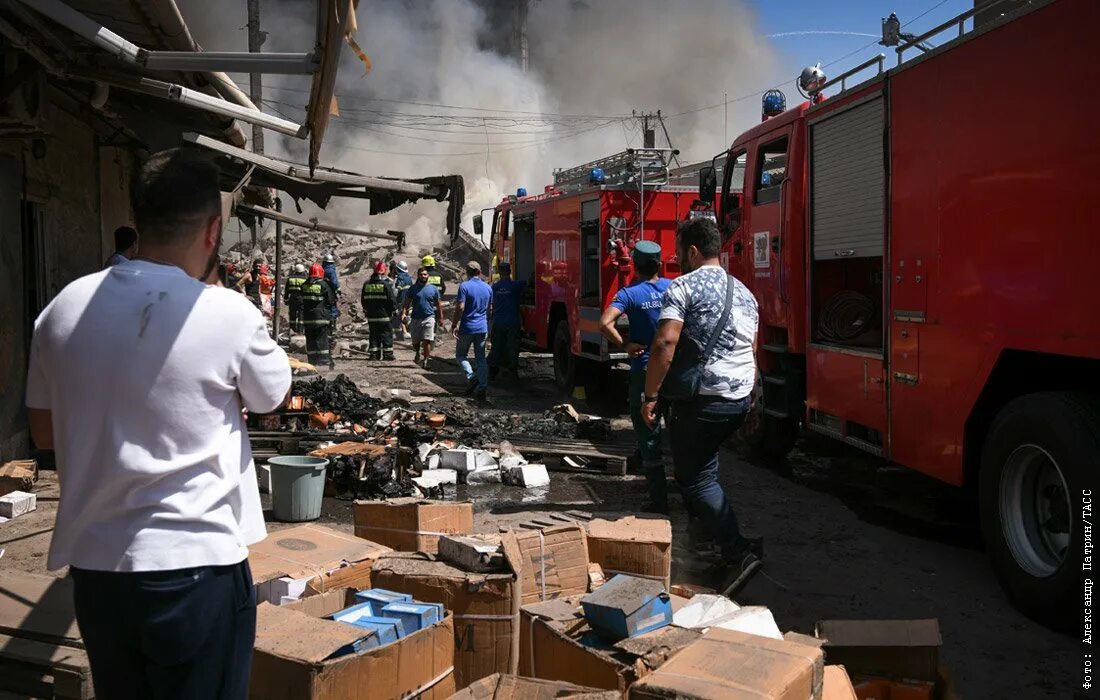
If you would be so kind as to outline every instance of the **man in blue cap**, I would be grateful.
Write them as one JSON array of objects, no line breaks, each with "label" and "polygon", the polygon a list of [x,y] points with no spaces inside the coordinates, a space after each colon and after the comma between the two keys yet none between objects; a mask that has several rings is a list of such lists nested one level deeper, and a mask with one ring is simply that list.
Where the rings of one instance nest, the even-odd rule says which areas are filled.
[{"label": "man in blue cap", "polygon": [[[660,276],[661,266],[661,247],[653,241],[639,241],[634,247],[632,254],[636,279],[631,285],[620,289],[601,317],[601,332],[614,346],[621,347],[631,358],[629,401],[630,412],[649,489],[649,502],[642,507],[643,512],[668,514],[667,485],[661,450],[661,431],[659,422],[650,427],[642,420],[641,409],[650,345],[655,335],[663,297],[671,281]],[[628,317],[630,341],[624,341],[616,327],[617,319],[624,314]]]}]

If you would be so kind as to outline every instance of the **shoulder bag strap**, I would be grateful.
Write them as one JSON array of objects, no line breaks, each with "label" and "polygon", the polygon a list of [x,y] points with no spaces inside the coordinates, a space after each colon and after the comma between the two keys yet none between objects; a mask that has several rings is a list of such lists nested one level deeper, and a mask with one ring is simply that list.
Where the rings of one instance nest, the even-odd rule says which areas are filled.
[{"label": "shoulder bag strap", "polygon": [[702,356],[702,365],[704,366],[708,363],[716,345],[721,333],[728,321],[729,314],[731,310],[734,293],[734,288],[730,277],[727,273],[726,278],[726,293],[723,308],[715,327],[712,331]]}]

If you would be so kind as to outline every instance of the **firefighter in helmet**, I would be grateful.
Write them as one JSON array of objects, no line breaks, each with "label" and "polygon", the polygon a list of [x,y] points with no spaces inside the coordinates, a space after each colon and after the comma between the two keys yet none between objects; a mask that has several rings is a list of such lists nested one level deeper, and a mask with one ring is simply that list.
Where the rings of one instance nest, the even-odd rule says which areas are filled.
[{"label": "firefighter in helmet", "polygon": [[292,332],[302,332],[303,328],[302,321],[302,287],[307,279],[306,269],[303,263],[298,263],[293,268],[292,274],[288,276],[285,286],[284,293],[287,303],[290,328]]},{"label": "firefighter in helmet", "polygon": [[330,308],[336,304],[335,292],[331,284],[326,278],[321,264],[313,262],[308,279],[302,286],[302,311],[306,337],[308,359],[310,363],[319,368],[326,366],[330,369],[335,369],[329,342]]},{"label": "firefighter in helmet", "polygon": [[362,288],[361,297],[362,307],[367,318],[369,335],[369,358],[379,360],[394,360],[393,341],[391,318],[397,307],[397,295],[393,284],[387,276],[387,267],[384,261],[377,261],[372,275]]},{"label": "firefighter in helmet", "polygon": [[437,270],[435,258],[431,254],[427,254],[422,259],[421,263],[428,271],[429,276],[428,283],[439,288],[440,296],[444,295],[446,291],[446,287],[440,272]]}]

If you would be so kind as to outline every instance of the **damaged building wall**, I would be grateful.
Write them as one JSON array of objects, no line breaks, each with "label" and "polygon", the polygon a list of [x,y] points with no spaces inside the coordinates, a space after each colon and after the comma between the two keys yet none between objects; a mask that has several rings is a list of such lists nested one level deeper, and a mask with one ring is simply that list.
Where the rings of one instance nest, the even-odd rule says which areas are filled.
[{"label": "damaged building wall", "polygon": [[0,138],[0,335],[6,341],[0,345],[0,378],[5,387],[0,403],[0,461],[25,456],[29,448],[24,401],[26,362],[33,320],[42,307],[72,280],[100,269],[114,242],[104,247],[115,226],[129,221],[129,171],[128,156],[121,155],[102,170],[110,172],[113,178],[102,186],[100,149],[95,131],[51,91],[36,120],[40,133],[31,138]]},{"label": "damaged building wall", "polygon": [[134,171],[135,157],[130,149],[107,146],[102,146],[99,150],[100,204],[101,238],[100,256],[104,261],[114,250],[114,232],[117,227],[126,225],[133,226],[133,219],[130,203],[130,183]]}]

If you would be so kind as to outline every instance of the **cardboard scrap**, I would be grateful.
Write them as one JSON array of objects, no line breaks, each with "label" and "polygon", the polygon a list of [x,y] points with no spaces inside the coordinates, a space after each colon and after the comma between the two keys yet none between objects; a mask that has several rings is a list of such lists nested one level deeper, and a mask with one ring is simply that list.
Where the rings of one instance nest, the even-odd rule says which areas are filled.
[{"label": "cardboard scrap", "polygon": [[822,694],[822,700],[858,700],[854,687],[844,666],[840,665],[827,665],[824,669],[824,674]]},{"label": "cardboard scrap", "polygon": [[379,445],[357,441],[347,441],[325,447],[319,448],[310,452],[309,456],[321,457],[340,456],[365,456],[369,458],[383,456],[387,448],[383,445]]},{"label": "cardboard scrap", "polygon": [[250,547],[249,562],[257,592],[257,599],[278,604],[282,597],[298,597],[343,587],[365,588],[370,586],[370,572],[372,563],[380,556],[392,551],[389,547],[356,537],[322,525],[308,524],[271,532],[265,540]]},{"label": "cardboard scrap", "polygon": [[812,647],[719,628],[715,628],[630,688],[629,697],[633,700],[680,698],[747,700],[820,700],[824,669],[821,651]]},{"label": "cardboard scrap", "polygon": [[75,617],[72,582],[71,578],[58,578],[27,573],[11,570],[0,570],[0,633],[83,648]]},{"label": "cardboard scrap", "polygon": [[354,518],[356,536],[379,542],[400,551],[437,553],[439,536],[455,534],[471,534],[473,529],[473,506],[471,502],[436,501],[410,497],[373,501],[355,501]]},{"label": "cardboard scrap", "polygon": [[505,554],[515,569],[521,583],[522,603],[526,604],[559,597],[587,593],[589,584],[588,577],[589,556],[585,531],[579,524],[572,523],[534,530],[513,530],[502,533],[502,544]]},{"label": "cardboard scrap", "polygon": [[662,518],[639,518],[631,516],[616,520],[595,519],[588,523],[588,544],[591,561],[600,564],[608,578],[621,573],[661,581],[668,591],[670,587],[672,532],[669,520]]},{"label": "cardboard scrap", "polygon": [[393,643],[358,654],[338,654],[364,635],[364,630],[330,620],[319,619],[340,610],[354,602],[354,589],[337,589],[280,607],[262,603],[257,609],[257,630],[249,697],[279,700],[365,700],[412,697],[439,700],[450,697],[456,688],[453,670],[453,618],[449,615],[443,620]]},{"label": "cardboard scrap", "polygon": [[0,496],[16,491],[30,492],[38,478],[38,467],[37,460],[15,460],[0,465]]},{"label": "cardboard scrap", "polygon": [[453,642],[457,683],[463,686],[496,672],[505,673],[514,672],[518,666],[518,640],[516,633],[518,614],[518,588],[515,575],[511,570],[501,573],[468,573],[424,553],[392,553],[375,562],[372,573],[372,584],[397,592],[410,594],[417,601],[439,603],[452,612],[455,628]]},{"label": "cardboard scrap", "polygon": [[827,620],[816,623],[816,636],[825,640],[824,650],[829,664],[843,664],[851,674],[900,679],[910,679],[934,682],[938,676],[938,653],[942,642],[937,619],[916,619],[912,620]]},{"label": "cardboard scrap", "polygon": [[500,674],[494,674],[472,684],[454,695],[450,700],[621,700],[621,694],[613,691],[605,691],[558,681],[552,681]]}]

